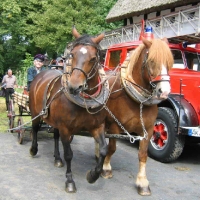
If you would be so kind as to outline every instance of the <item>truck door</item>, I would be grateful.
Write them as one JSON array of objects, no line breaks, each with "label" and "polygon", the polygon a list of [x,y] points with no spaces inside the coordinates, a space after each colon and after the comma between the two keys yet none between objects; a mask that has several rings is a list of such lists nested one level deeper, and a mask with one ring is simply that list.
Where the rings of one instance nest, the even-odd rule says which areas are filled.
[{"label": "truck door", "polygon": [[199,122],[200,120],[200,63],[199,56],[197,53],[189,52],[184,52],[185,57],[188,69],[189,69],[186,76],[184,78],[182,82],[182,90],[185,97],[185,99],[187,99],[195,109],[199,117]]}]

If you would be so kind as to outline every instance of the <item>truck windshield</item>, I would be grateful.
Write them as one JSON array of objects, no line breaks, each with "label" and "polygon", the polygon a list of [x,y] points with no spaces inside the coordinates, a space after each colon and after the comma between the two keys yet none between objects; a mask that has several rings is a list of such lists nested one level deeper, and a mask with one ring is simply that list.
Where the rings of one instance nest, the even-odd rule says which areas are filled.
[{"label": "truck windshield", "polygon": [[200,64],[199,55],[197,53],[185,52],[185,56],[187,63],[187,67],[192,70],[199,71],[200,71]]},{"label": "truck windshield", "polygon": [[112,68],[110,69],[117,67],[119,65],[120,61],[120,57],[122,50],[118,50],[116,51],[112,51],[110,54],[109,64],[109,68]]},{"label": "truck windshield", "polygon": [[173,68],[185,69],[183,68],[185,68],[182,56],[182,52],[179,50],[172,50],[173,58],[174,56],[174,61]]}]

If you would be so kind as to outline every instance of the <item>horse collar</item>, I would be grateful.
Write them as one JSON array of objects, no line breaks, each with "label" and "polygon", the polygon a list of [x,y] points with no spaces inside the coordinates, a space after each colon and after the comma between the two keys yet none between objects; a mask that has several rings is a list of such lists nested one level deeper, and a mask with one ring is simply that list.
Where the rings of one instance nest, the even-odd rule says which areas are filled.
[{"label": "horse collar", "polygon": [[98,89],[97,90],[94,94],[90,95],[89,95],[84,92],[82,92],[79,94],[85,98],[95,98],[100,94],[102,86],[100,83],[101,81],[99,77],[98,80]]},{"label": "horse collar", "polygon": [[64,89],[64,93],[69,100],[74,103],[84,108],[91,109],[97,108],[104,105],[108,98],[110,93],[109,88],[109,84],[104,70],[101,66],[98,70],[99,74],[99,81],[98,88],[97,92],[92,95],[90,95],[83,93],[82,92],[75,96],[69,92],[69,90],[67,84],[67,74],[63,74],[62,78],[61,79],[61,84],[63,85]]},{"label": "horse collar", "polygon": [[[140,87],[140,86],[136,84],[131,82],[132,81],[127,80],[126,76],[126,72],[127,66],[121,68],[121,77],[122,83],[125,89],[125,90],[130,97],[134,100],[139,103],[141,103],[148,106],[157,104],[161,102],[163,100],[159,100],[153,97],[156,95],[153,93],[155,92],[154,89],[152,93],[149,93],[151,92],[145,90],[145,89]],[[136,87],[140,89],[140,91],[139,91],[133,86],[138,86]]]}]

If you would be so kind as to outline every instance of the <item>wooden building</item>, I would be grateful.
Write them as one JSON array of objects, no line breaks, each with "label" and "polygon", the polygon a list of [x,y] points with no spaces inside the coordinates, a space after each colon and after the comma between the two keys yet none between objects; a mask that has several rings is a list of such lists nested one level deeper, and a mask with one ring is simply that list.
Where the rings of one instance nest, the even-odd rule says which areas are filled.
[{"label": "wooden building", "polygon": [[106,18],[107,23],[123,20],[124,22],[124,26],[117,30],[106,32],[107,36],[103,42],[101,43],[104,50],[110,45],[117,43],[125,42],[134,40],[138,40],[141,28],[141,20],[144,19],[147,25],[152,27],[156,38],[167,37],[171,42],[178,43],[183,41],[187,41],[190,43],[200,43],[200,0],[136,0],[118,0],[114,6],[111,9]]}]

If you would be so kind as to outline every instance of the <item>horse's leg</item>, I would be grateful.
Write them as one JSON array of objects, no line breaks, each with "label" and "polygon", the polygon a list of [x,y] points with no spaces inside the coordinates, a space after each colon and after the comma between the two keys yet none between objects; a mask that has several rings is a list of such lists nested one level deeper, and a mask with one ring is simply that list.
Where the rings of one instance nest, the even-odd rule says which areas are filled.
[{"label": "horse's leg", "polygon": [[61,140],[63,145],[64,153],[64,158],[66,162],[67,168],[66,173],[66,177],[67,179],[65,183],[65,191],[69,193],[74,193],[76,192],[76,188],[75,183],[72,177],[71,165],[71,161],[73,157],[73,154],[70,143],[71,143],[70,138],[71,137],[67,138],[63,137],[62,136],[61,134]]},{"label": "horse's leg", "polygon": [[116,150],[116,139],[109,139],[108,150],[106,157],[104,161],[103,170],[101,176],[106,179],[111,178],[112,178],[113,174],[112,176],[112,168],[110,163],[111,157],[115,152]]},{"label": "horse's leg", "polygon": [[59,133],[59,130],[55,128],[54,129],[54,146],[55,144],[54,149],[54,158],[55,156],[54,165],[56,167],[61,167],[65,166],[63,164],[63,162],[60,156],[59,147],[59,135],[60,137]]},{"label": "horse's leg", "polygon": [[137,175],[136,184],[138,192],[138,194],[145,196],[150,195],[151,195],[151,192],[149,186],[149,181],[147,179],[146,175],[146,171],[147,153],[149,140],[144,139],[139,142],[139,150],[138,154],[139,160],[139,171]]},{"label": "horse's leg", "polygon": [[30,152],[31,156],[35,156],[37,154],[38,150],[37,136],[38,130],[39,132],[40,122],[40,118],[35,119],[32,123],[32,145],[30,149]]},{"label": "horse's leg", "polygon": [[90,183],[94,183],[99,177],[101,173],[103,168],[103,164],[105,159],[105,157],[107,153],[107,144],[105,138],[104,129],[104,125],[101,125],[99,129],[96,129],[92,131],[92,134],[97,143],[99,143],[99,158],[96,165],[95,169],[93,169],[88,172],[86,177],[88,182]]}]

